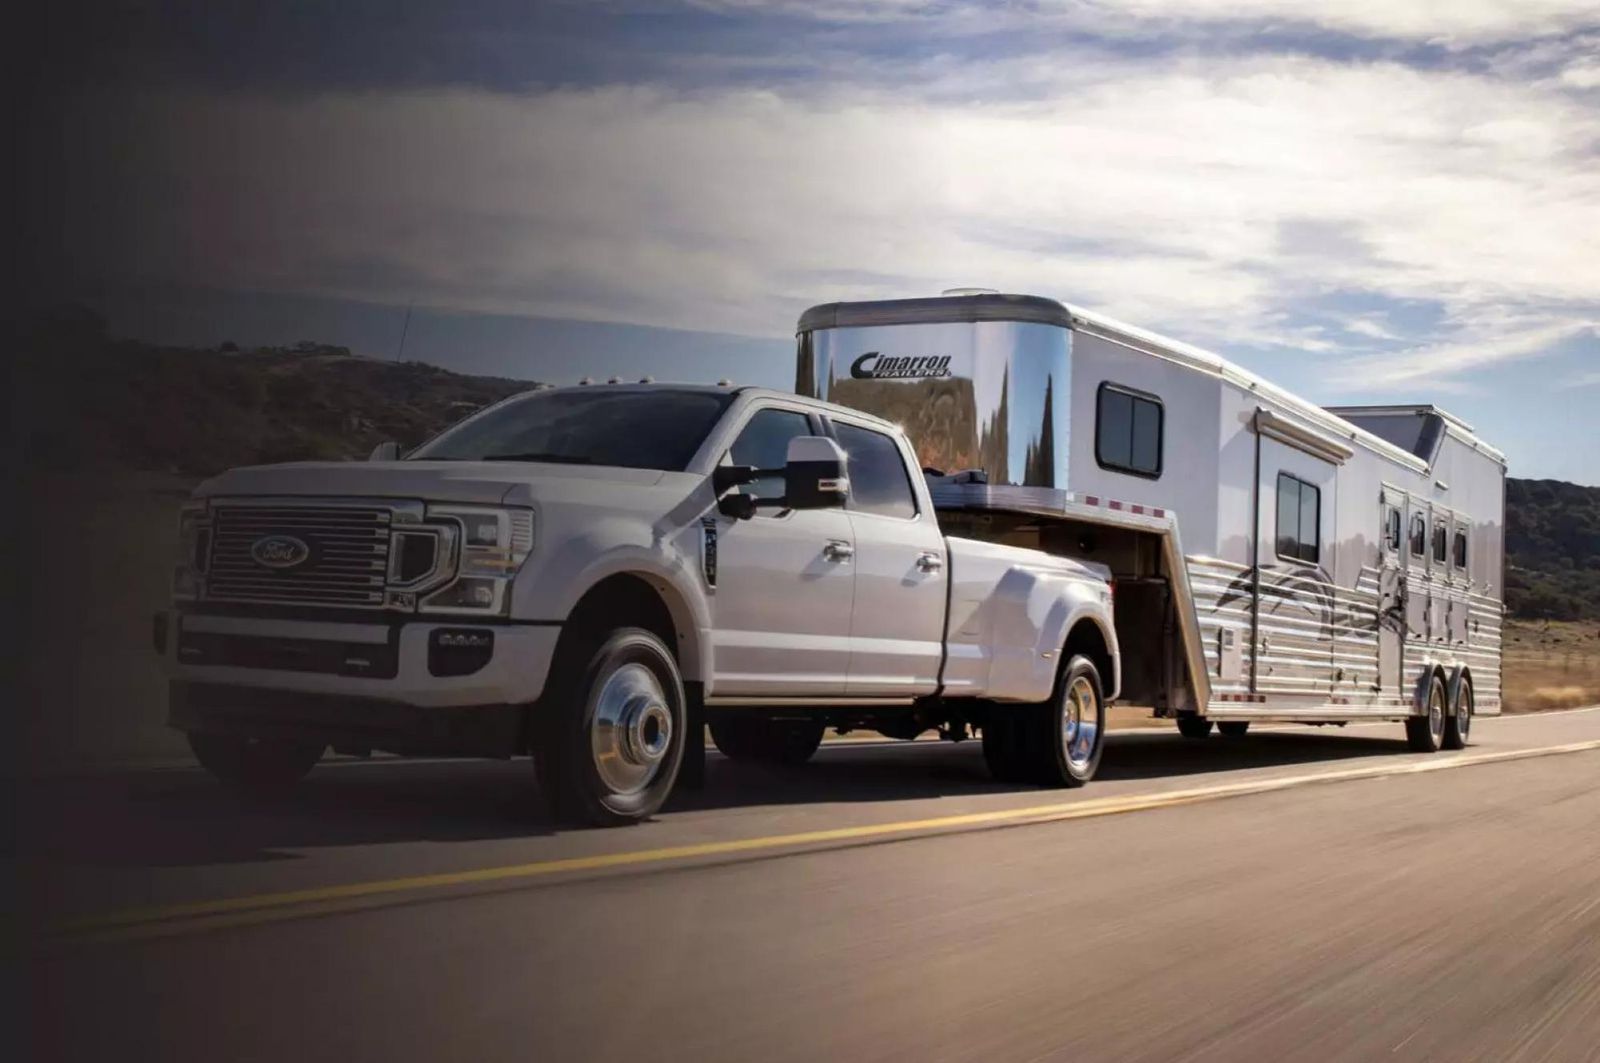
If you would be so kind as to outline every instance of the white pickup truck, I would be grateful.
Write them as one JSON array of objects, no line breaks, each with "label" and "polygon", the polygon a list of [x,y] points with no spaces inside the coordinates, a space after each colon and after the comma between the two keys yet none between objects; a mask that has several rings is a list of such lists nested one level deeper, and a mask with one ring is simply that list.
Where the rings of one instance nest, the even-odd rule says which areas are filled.
[{"label": "white pickup truck", "polygon": [[925,479],[903,434],[890,423],[840,406],[763,389],[641,383],[533,390],[476,413],[401,459],[389,444],[366,463],[300,463],[233,469],[201,485],[183,512],[172,609],[156,617],[156,643],[170,670],[170,725],[185,731],[201,764],[227,783],[253,787],[285,786],[306,774],[325,751],[533,755],[543,794],[564,818],[614,824],[651,816],[678,780],[697,782],[704,763],[703,726],[726,756],[798,763],[816,750],[826,728],[864,728],[907,739],[933,728],[951,739],[980,731],[990,769],[1005,780],[1072,787],[1092,778],[1101,754],[1106,703],[1117,694],[1119,662],[1107,570],[1043,552],[942,534]]}]

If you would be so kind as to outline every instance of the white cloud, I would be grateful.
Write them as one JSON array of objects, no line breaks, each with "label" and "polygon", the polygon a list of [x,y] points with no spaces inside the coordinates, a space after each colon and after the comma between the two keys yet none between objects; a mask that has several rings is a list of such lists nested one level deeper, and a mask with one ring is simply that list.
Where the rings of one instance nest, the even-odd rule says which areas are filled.
[{"label": "white cloud", "polygon": [[634,86],[513,96],[466,90],[289,97],[142,96],[127,126],[79,129],[83,153],[63,178],[78,191],[77,243],[98,256],[112,222],[131,227],[124,277],[505,312],[778,335],[813,301],[931,293],[951,285],[975,284],[1056,296],[1183,336],[1248,342],[1287,334],[1283,315],[1303,300],[1349,290],[1437,304],[1465,339],[1409,354],[1406,364],[1447,371],[1484,363],[1477,336],[1562,336],[1600,315],[1600,114],[1552,85],[1371,64],[1281,58],[1190,60],[1153,67],[1089,56],[1042,75],[1039,100],[998,104],[942,103],[849,88],[803,92],[724,90],[685,95]]},{"label": "white cloud", "polygon": [[1540,356],[1557,344],[1581,336],[1596,337],[1600,322],[1576,323],[1564,321],[1501,329],[1491,327],[1465,329],[1463,338],[1352,359],[1339,368],[1334,381],[1337,385],[1372,390],[1390,389],[1419,383],[1432,385],[1442,379],[1503,362]]},{"label": "white cloud", "polygon": [[1594,0],[1258,0],[1043,0],[1021,7],[999,6],[985,0],[716,0],[694,0],[698,7],[734,14],[766,13],[842,22],[917,20],[978,27],[1054,20],[1070,22],[1086,30],[1120,31],[1137,24],[1159,23],[1171,26],[1221,25],[1242,26],[1273,24],[1310,26],[1368,37],[1423,41],[1462,45],[1529,39],[1600,25]]}]

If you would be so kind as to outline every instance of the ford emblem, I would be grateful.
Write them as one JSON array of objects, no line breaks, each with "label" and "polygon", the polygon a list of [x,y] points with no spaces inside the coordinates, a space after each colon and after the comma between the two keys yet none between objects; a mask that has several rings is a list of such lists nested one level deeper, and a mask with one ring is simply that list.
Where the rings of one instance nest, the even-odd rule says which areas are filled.
[{"label": "ford emblem", "polygon": [[310,557],[310,549],[306,543],[300,539],[286,535],[273,535],[257,539],[250,547],[251,558],[258,564],[264,567],[277,570],[288,569],[300,565]]}]

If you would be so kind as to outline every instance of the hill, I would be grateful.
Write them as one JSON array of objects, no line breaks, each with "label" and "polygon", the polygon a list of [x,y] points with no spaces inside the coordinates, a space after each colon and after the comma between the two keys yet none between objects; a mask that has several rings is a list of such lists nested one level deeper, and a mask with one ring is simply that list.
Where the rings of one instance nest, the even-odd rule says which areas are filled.
[{"label": "hill", "polygon": [[1561,620],[1600,619],[1600,488],[1586,487],[1560,481],[1507,479],[1507,597],[1509,610],[1516,616]]},{"label": "hill", "polygon": [[459,374],[419,362],[395,363],[353,355],[348,349],[304,341],[293,346],[242,350],[229,343],[215,349],[164,347],[106,337],[101,321],[82,311],[30,327],[8,364],[14,450],[30,469],[72,472],[106,466],[202,475],[243,464],[291,460],[364,458],[376,444],[391,439],[413,446],[477,408],[533,386],[529,381]]}]

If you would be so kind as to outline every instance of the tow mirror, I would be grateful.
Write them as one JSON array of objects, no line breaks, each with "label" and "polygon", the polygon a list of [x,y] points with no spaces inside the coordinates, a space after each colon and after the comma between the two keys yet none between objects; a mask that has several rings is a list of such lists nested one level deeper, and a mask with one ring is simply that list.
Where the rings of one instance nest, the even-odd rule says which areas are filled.
[{"label": "tow mirror", "polygon": [[374,462],[399,460],[401,453],[400,443],[393,441],[387,441],[377,445],[370,453],[368,460]]},{"label": "tow mirror", "polygon": [[712,481],[715,496],[720,498],[733,488],[753,483],[759,476],[759,472],[754,466],[720,465],[713,470]]},{"label": "tow mirror", "polygon": [[833,439],[821,436],[802,436],[790,439],[784,471],[785,489],[784,506],[797,510],[844,506],[849,494],[849,481],[846,474],[847,455]]}]

